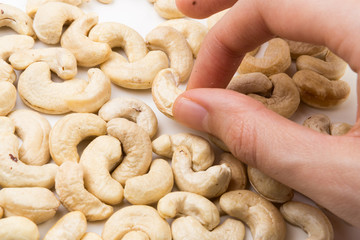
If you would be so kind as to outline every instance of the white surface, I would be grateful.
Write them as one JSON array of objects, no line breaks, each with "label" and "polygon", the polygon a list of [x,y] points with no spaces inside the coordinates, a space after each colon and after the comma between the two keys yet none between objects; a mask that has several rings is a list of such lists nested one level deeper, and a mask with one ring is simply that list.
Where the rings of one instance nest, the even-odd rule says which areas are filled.
[{"label": "white surface", "polygon": [[[84,4],[80,7],[87,12],[96,12],[99,16],[99,22],[115,21],[125,24],[139,32],[143,37],[155,27],[164,20],[154,11],[153,5],[146,0],[114,0],[114,3],[107,5],[101,4],[93,0]],[[346,122],[352,124],[355,122],[356,110],[356,76],[349,68],[343,78],[351,85],[352,89],[349,99],[340,106],[331,110],[322,111],[310,108],[302,104],[299,109],[291,119],[301,124],[310,115],[321,112],[326,114],[335,122]],[[172,134],[182,132],[195,132],[190,129],[184,127],[169,119],[159,112],[153,103],[150,90],[126,90],[113,85],[112,88],[112,98],[119,96],[131,96],[139,98],[146,102],[154,111],[158,117],[159,125],[158,136],[162,134]],[[360,230],[349,226],[338,218],[328,213],[327,213],[333,225],[335,233],[335,239],[341,240],[345,239],[350,240],[360,239]],[[63,215],[68,211],[61,207],[55,217],[39,226],[41,237],[42,238],[54,223]],[[306,239],[306,235],[301,229],[288,225],[288,229],[287,240],[295,240]],[[105,221],[93,223],[88,223],[88,231],[97,233],[100,235]],[[13,5],[25,11],[26,0],[1,0],[1,2]],[[313,204],[310,200],[297,193],[293,199]],[[53,125],[62,116],[57,116],[45,115]],[[86,69],[81,68],[77,77],[82,78],[86,78]],[[27,108],[18,97],[16,109]],[[14,32],[3,27],[0,31],[0,35],[3,35]],[[246,240],[252,239],[251,234],[247,228]],[[45,45],[37,42],[36,47],[44,47]],[[115,207],[115,210],[124,205],[125,203],[120,206]]]}]

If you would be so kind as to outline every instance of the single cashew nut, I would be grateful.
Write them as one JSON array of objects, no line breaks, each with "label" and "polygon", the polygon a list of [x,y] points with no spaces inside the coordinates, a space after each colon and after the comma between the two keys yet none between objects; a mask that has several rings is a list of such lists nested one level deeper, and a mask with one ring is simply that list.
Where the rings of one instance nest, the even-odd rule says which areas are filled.
[{"label": "single cashew nut", "polygon": [[346,100],[350,93],[350,87],[348,83],[341,80],[331,81],[325,77],[313,71],[309,70],[301,70],[294,73],[293,79],[298,88],[300,95],[302,101],[310,106],[318,108],[330,108],[341,104]]},{"label": "single cashew nut", "polygon": [[109,58],[112,51],[110,47],[107,43],[96,42],[91,40],[87,35],[91,28],[97,24],[98,20],[98,16],[93,13],[89,13],[82,16],[75,20],[63,34],[61,38],[61,46],[71,51],[74,55],[77,60],[79,66],[88,67],[92,67],[100,64],[104,62]]},{"label": "single cashew nut", "polygon": [[71,162],[67,161],[62,164],[59,168],[55,181],[55,190],[59,197],[62,204],[70,211],[81,211],[86,217],[87,221],[93,221],[102,220],[108,218],[113,212],[113,208],[110,206],[103,203],[97,198],[92,194],[86,190],[84,186],[83,175],[83,166],[75,162]]},{"label": "single cashew nut", "polygon": [[80,159],[80,163],[83,167],[85,188],[103,202],[112,205],[119,204],[123,198],[123,188],[120,183],[111,177],[110,172],[120,161],[121,154],[122,154],[120,142],[116,138],[109,136],[99,136],[92,141],[84,150]]},{"label": "single cashew nut", "polygon": [[119,97],[112,99],[103,105],[100,109],[98,113],[99,116],[106,121],[109,121],[114,118],[125,118],[136,123],[141,127],[148,133],[151,139],[156,133],[158,128],[158,122],[155,114],[151,108],[145,103],[141,100],[131,97]]},{"label": "single cashew nut", "polygon": [[171,68],[167,68],[160,71],[156,76],[153,82],[152,87],[152,94],[153,100],[157,108],[164,114],[169,118],[173,118],[173,112],[172,114],[173,105],[176,99],[183,91],[178,88],[179,81],[179,75],[175,70]]},{"label": "single cashew nut", "polygon": [[87,2],[90,0],[28,0],[26,4],[26,13],[33,19],[38,9],[41,5],[43,5],[48,2],[62,2],[73,5],[77,6],[83,3],[83,2]]},{"label": "single cashew nut", "polygon": [[297,59],[299,57],[303,55],[306,55],[321,58],[325,56],[328,51],[328,48],[324,46],[311,44],[309,43],[295,41],[284,39],[288,44],[290,49],[291,58],[293,59]]},{"label": "single cashew nut", "polygon": [[123,240],[131,240],[135,239],[138,240],[150,240],[147,234],[141,231],[131,231],[127,233],[120,239]]},{"label": "single cashew nut", "polygon": [[81,239],[82,240],[102,240],[102,238],[97,234],[92,232],[89,232],[85,233]]},{"label": "single cashew nut", "polygon": [[87,222],[85,216],[82,212],[78,211],[74,211],[68,213],[61,218],[56,223],[46,234],[43,240],[79,240],[83,238],[81,237],[85,234],[87,226]]},{"label": "single cashew nut", "polygon": [[219,164],[226,164],[231,170],[231,178],[230,182],[226,191],[230,191],[234,190],[245,189],[247,185],[247,177],[246,168],[244,164],[239,160],[235,158],[232,154],[228,153],[223,153],[220,155],[220,159]]},{"label": "single cashew nut", "polygon": [[284,72],[288,69],[291,64],[291,60],[289,46],[283,39],[278,38],[274,38],[268,42],[268,46],[265,52],[263,57],[257,58],[254,56],[256,52],[247,53],[243,59],[238,70],[240,74],[241,73],[261,72],[267,76],[270,76],[275,74]]},{"label": "single cashew nut", "polygon": [[222,140],[217,137],[213,135],[209,134],[208,137],[210,142],[211,142],[219,148],[225,152],[230,152],[229,148],[227,146]]},{"label": "single cashew nut", "polygon": [[21,216],[26,217],[33,221],[34,223],[39,224],[53,218],[60,204],[59,200],[55,196],[51,191],[45,188],[37,187],[31,188],[3,188],[0,192],[0,205],[4,210],[4,217],[15,216]]},{"label": "single cashew nut", "polygon": [[178,72],[180,78],[180,82],[185,82],[190,75],[193,65],[193,55],[191,50],[187,42],[185,37],[178,31],[172,27],[164,26],[155,27],[151,32],[147,34],[146,39],[148,45],[151,50],[161,50],[167,53],[170,60],[170,67],[174,69]]},{"label": "single cashew nut", "polygon": [[182,18],[182,17],[186,16],[178,10],[175,0],[148,0],[153,3],[154,3],[154,8],[157,13],[162,17],[166,19]]},{"label": "single cashew nut", "polygon": [[327,116],[323,114],[316,114],[309,117],[303,122],[303,126],[307,127],[320,133],[329,134],[330,136],[330,124],[331,126],[330,118]]},{"label": "single cashew nut", "polygon": [[277,208],[259,195],[248,190],[238,190],[224,193],[220,199],[220,207],[229,215],[239,219],[249,226],[251,232],[254,240],[267,239],[285,239],[286,231],[286,224],[281,214]]},{"label": "single cashew nut", "polygon": [[[123,237],[133,231],[142,232],[146,234],[148,238],[141,238],[139,239],[160,240],[172,240],[170,226],[164,219],[160,217],[157,211],[153,208],[149,206],[141,205],[134,205],[122,208],[113,214],[106,222],[103,229],[102,236],[103,240],[109,240],[124,239]],[[137,233],[136,236],[140,236]],[[138,239],[136,238],[130,238],[133,239]]]},{"label": "single cashew nut", "polygon": [[208,17],[206,21],[207,23],[208,28],[209,30],[226,14],[229,9],[224,9],[226,10],[223,10],[212,15]]},{"label": "single cashew nut", "polygon": [[113,171],[112,176],[115,179],[119,182],[124,186],[127,179],[144,174],[147,172],[150,166],[152,158],[152,154],[151,141],[148,133],[136,124],[124,118],[117,118],[110,120],[107,124],[107,130],[108,134],[119,139],[122,145],[122,148],[125,155],[120,165]]},{"label": "single cashew nut", "polygon": [[349,132],[353,125],[346,123],[333,123],[330,125],[330,129],[331,135],[335,136],[339,136],[344,135]]},{"label": "single cashew nut", "polygon": [[180,134],[168,135],[164,134],[157,138],[152,142],[152,147],[153,151],[157,154],[168,158],[172,158],[174,152],[177,147],[183,145],[187,147],[192,155],[192,167],[194,171],[201,171],[205,170],[210,167],[213,163],[215,158],[213,150],[209,142],[205,139],[199,136],[194,135],[189,133],[178,133]]},{"label": "single cashew nut", "polygon": [[175,149],[172,159],[172,169],[174,174],[176,186],[182,191],[186,191],[198,194],[203,196],[209,198],[217,197],[224,193],[227,189],[231,178],[231,169],[225,164],[210,167],[204,171],[200,171],[194,172],[192,169],[191,153],[186,146],[180,146]]},{"label": "single cashew nut", "polygon": [[65,116],[58,120],[51,130],[49,140],[50,153],[54,162],[60,165],[66,161],[79,162],[79,156],[77,150],[77,145],[83,140],[88,137],[93,136],[98,136],[106,134],[106,122],[98,116],[94,114],[88,113],[73,113]]},{"label": "single cashew nut", "polygon": [[0,207],[0,220],[3,216],[3,211],[4,211],[2,207]]},{"label": "single cashew nut", "polygon": [[17,92],[15,87],[12,83],[5,81],[0,81],[0,116],[6,116],[15,106],[16,102]]},{"label": "single cashew nut", "polygon": [[316,240],[314,239],[330,240],[334,239],[334,235],[333,228],[330,221],[324,213],[319,209],[310,205],[304,203],[291,201],[284,204],[280,207],[280,210],[285,219],[292,224],[301,227],[309,236],[306,240]]},{"label": "single cashew nut", "polygon": [[16,216],[12,216],[14,217],[3,218],[5,219],[0,219],[0,239],[5,240],[23,239],[30,240],[39,240],[40,238],[40,234],[37,225],[26,217]]},{"label": "single cashew nut", "polygon": [[147,174],[131,178],[126,181],[125,186],[124,193],[126,200],[133,204],[141,204],[145,205],[154,203],[171,191],[173,187],[174,179],[173,173],[171,168],[168,162],[164,160],[160,159],[155,159],[152,163],[149,171]]},{"label": "single cashew nut", "polygon": [[11,28],[18,33],[24,35],[35,37],[35,34],[32,26],[33,22],[31,18],[23,11],[13,6],[6,4],[0,3],[0,9],[1,13],[0,18],[0,27],[6,26]]},{"label": "single cashew nut", "polygon": [[88,84],[85,80],[77,79],[68,80],[63,82],[53,82],[51,79],[51,72],[48,64],[44,62],[36,62],[27,67],[26,70],[19,76],[18,87],[19,95],[25,104],[37,111],[49,114],[61,114],[69,112],[70,110],[65,100],[66,97],[76,95],[82,92]]},{"label": "single cashew nut", "polygon": [[15,53],[10,56],[9,61],[14,68],[18,70],[23,70],[27,68],[31,64],[39,61],[48,63],[50,70],[54,72],[61,78],[67,80],[72,78],[76,76],[77,72],[77,64],[76,59],[72,53],[68,49],[57,47],[52,48],[32,49],[20,51]]}]

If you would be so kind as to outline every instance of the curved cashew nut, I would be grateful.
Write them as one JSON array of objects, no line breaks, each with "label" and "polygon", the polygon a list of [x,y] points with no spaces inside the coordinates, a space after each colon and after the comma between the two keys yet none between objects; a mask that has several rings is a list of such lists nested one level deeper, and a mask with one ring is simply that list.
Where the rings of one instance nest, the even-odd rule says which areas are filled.
[{"label": "curved cashew nut", "polygon": [[112,51],[110,47],[107,43],[96,42],[91,40],[87,35],[91,28],[97,24],[98,20],[98,16],[94,13],[90,13],[82,16],[75,20],[63,34],[61,38],[61,46],[71,51],[74,55],[77,60],[79,66],[88,67],[95,66],[104,62],[109,58]]},{"label": "curved cashew nut", "polygon": [[183,18],[185,15],[179,11],[176,5],[175,0],[148,0],[153,3],[154,3],[154,8],[157,13],[162,17],[166,19]]},{"label": "curved cashew nut", "polygon": [[136,123],[141,127],[148,133],[151,139],[156,133],[158,128],[158,122],[155,114],[151,108],[145,103],[141,100],[135,98],[129,97],[117,97],[104,104],[100,109],[98,113],[99,116],[106,121],[109,121],[114,118],[125,118],[132,121]]},{"label": "curved cashew nut", "polygon": [[186,146],[180,146],[175,149],[172,160],[172,167],[175,179],[175,182],[178,188],[183,191],[186,191],[198,194],[208,198],[218,197],[227,190],[229,183],[231,179],[231,169],[225,164],[213,166],[203,171],[199,171],[195,172],[192,169],[191,153]]},{"label": "curved cashew nut", "polygon": [[97,234],[92,232],[89,232],[85,233],[81,239],[82,240],[102,240],[102,238]]},{"label": "curved cashew nut", "polygon": [[154,203],[171,191],[173,187],[174,179],[173,173],[171,168],[168,162],[164,160],[160,159],[156,159],[151,163],[150,169],[148,173],[144,175],[131,178],[126,181],[125,185],[124,194],[126,199],[132,204],[141,204],[145,205]]},{"label": "curved cashew nut", "polygon": [[294,41],[286,39],[283,39],[288,43],[290,50],[291,57],[292,59],[296,59],[302,55],[306,55],[321,58],[325,56],[328,51],[328,48],[324,46],[311,44],[309,43]]},{"label": "curved cashew nut", "polygon": [[1,13],[0,18],[0,27],[6,26],[11,28],[18,33],[24,35],[33,36],[31,37],[36,37],[32,26],[33,25],[33,21],[32,20],[26,13],[19,9],[13,6],[6,4],[0,3],[0,9]]},{"label": "curved cashew nut", "polygon": [[20,51],[15,53],[10,56],[9,61],[14,68],[18,70],[23,70],[27,68],[31,64],[39,61],[48,63],[49,67],[50,67],[51,71],[55,72],[60,78],[67,80],[72,78],[76,76],[77,72],[77,64],[76,59],[72,53],[68,50],[60,47],[54,47],[56,48],[51,48],[33,49]]},{"label": "curved cashew nut", "polygon": [[172,109],[174,103],[176,99],[183,91],[178,88],[179,81],[179,76],[175,69],[168,68],[160,71],[156,76],[153,82],[152,87],[152,94],[153,100],[157,108],[164,114],[171,119],[173,116]]},{"label": "curved cashew nut", "polygon": [[319,209],[310,205],[304,203],[291,201],[293,202],[288,202],[284,204],[280,207],[280,210],[285,219],[292,224],[301,227],[309,236],[306,240],[313,240],[317,239],[330,240],[334,239],[334,235],[333,228],[330,221],[324,213]]},{"label": "curved cashew nut", "polygon": [[78,211],[72,211],[74,212],[70,212],[65,215],[59,220],[56,223],[46,234],[43,240],[79,240],[83,238],[81,237],[85,234],[87,226],[87,222],[85,216],[82,212]]},{"label": "curved cashew nut", "polygon": [[40,6],[45,4],[48,2],[62,2],[73,5],[77,6],[83,3],[83,2],[87,2],[90,0],[28,0],[26,4],[26,13],[32,18],[34,17],[37,11]]},{"label": "curved cashew nut", "polygon": [[146,36],[146,40],[150,49],[155,50],[161,50],[167,53],[170,60],[170,67],[176,70],[180,77],[180,82],[185,82],[189,77],[194,63],[193,56],[192,52],[187,42],[185,37],[178,31],[172,27],[164,26],[160,26],[155,28]]},{"label": "curved cashew nut", "polygon": [[152,158],[152,154],[151,141],[148,133],[136,124],[124,118],[117,118],[110,120],[107,124],[107,130],[108,134],[120,140],[125,156],[120,164],[113,172],[111,176],[123,185],[125,185],[126,180],[130,178],[144,174],[147,172],[150,166]]},{"label": "curved cashew nut", "polygon": [[123,240],[134,240],[132,239],[141,240],[149,240],[149,238],[147,234],[141,231],[131,231],[127,233],[120,239]]},{"label": "curved cashew nut", "polygon": [[91,193],[105,203],[112,205],[119,204],[123,198],[123,188],[120,183],[113,179],[109,173],[120,161],[121,154],[122,154],[120,142],[116,138],[109,136],[99,136],[92,141],[84,150],[80,159],[80,163],[83,167],[85,188]]},{"label": "curved cashew nut", "polygon": [[40,234],[37,225],[26,217],[16,216],[12,216],[14,217],[3,218],[5,219],[0,219],[0,239],[5,240],[21,239],[34,240],[39,240],[40,238]]},{"label": "curved cashew nut", "polygon": [[0,81],[0,116],[6,116],[15,106],[16,102],[17,92],[15,87],[12,83],[5,81]]},{"label": "curved cashew nut", "polygon": [[[148,238],[141,238],[139,239],[160,240],[171,240],[171,232],[169,224],[165,220],[159,216],[158,212],[153,208],[149,206],[143,205],[135,205],[122,208],[113,214],[106,222],[103,229],[102,236],[103,240],[109,240],[124,239],[123,237],[133,231],[141,232],[146,234]],[[137,233],[136,236],[140,236]],[[130,238],[133,239],[138,239],[136,238]]]},{"label": "curved cashew nut", "polygon": [[208,17],[206,22],[207,22],[208,29],[210,29],[225,15],[229,9],[224,9],[226,10],[223,10],[212,15]]},{"label": "curved cashew nut", "polygon": [[272,202],[279,203],[283,203],[288,201],[292,199],[294,195],[293,190],[289,187],[285,185],[266,175],[257,169],[252,167],[248,166],[247,171],[250,183],[256,191],[258,193],[263,197],[268,200]]},{"label": "curved cashew nut", "polygon": [[211,230],[217,226],[220,222],[220,216],[218,211],[215,205],[211,201],[204,197],[200,195],[194,193],[188,192],[171,192],[166,195],[160,199],[157,205],[157,209],[161,217],[166,218],[174,218],[180,216],[191,216],[198,220],[206,229]]},{"label": "curved cashew nut", "polygon": [[34,223],[39,224],[53,218],[57,210],[60,205],[59,201],[51,191],[45,188],[35,187],[31,188],[3,188],[0,192],[0,205],[4,210],[4,217],[13,216],[21,216],[26,217],[33,221]]},{"label": "curved cashew nut", "polygon": [[49,140],[50,153],[55,163],[59,165],[66,161],[79,162],[79,156],[77,150],[77,145],[83,140],[87,137],[92,136],[98,136],[106,134],[106,122],[98,116],[94,114],[88,113],[73,113],[65,116],[58,120],[51,130]]},{"label": "curved cashew nut", "polygon": [[224,193],[220,199],[220,207],[229,215],[239,219],[249,226],[254,240],[267,239],[275,239],[284,240],[286,233],[286,224],[281,214],[277,208],[268,201],[257,194],[248,190],[238,190]]},{"label": "curved cashew nut", "polygon": [[208,31],[206,27],[201,23],[197,21],[185,19],[172,19],[174,20],[169,20],[162,23],[158,26],[167,26],[175,28],[178,31],[182,33],[185,37],[192,51],[195,58],[196,58],[199,51],[204,38]]},{"label": "curved cashew nut", "polygon": [[284,72],[288,69],[291,64],[291,60],[289,46],[283,39],[278,38],[274,38],[268,42],[268,46],[265,52],[263,57],[257,58],[254,56],[256,52],[247,53],[241,63],[238,70],[240,74],[241,73],[261,72],[267,76],[270,76],[275,74]]},{"label": "curved cashew nut", "polygon": [[201,171],[205,170],[210,167],[213,163],[215,158],[214,153],[209,142],[205,139],[199,136],[194,135],[189,133],[178,133],[180,134],[168,135],[164,134],[157,138],[152,142],[152,148],[155,153],[161,156],[164,156],[168,158],[172,158],[174,152],[177,147],[183,145],[188,148],[192,155],[192,167],[194,171]]},{"label": "curved cashew nut", "polygon": [[223,153],[220,155],[220,159],[219,164],[226,164],[231,170],[231,178],[230,182],[226,191],[230,191],[234,190],[245,189],[247,185],[247,178],[246,169],[245,165],[241,161],[237,159],[230,153]]},{"label": "curved cashew nut", "polygon": [[33,25],[34,29],[39,40],[47,44],[55,44],[59,43],[62,33],[64,24],[73,21],[78,18],[84,14],[81,9],[75,6],[66,3],[60,2],[50,2],[40,5],[35,15]]},{"label": "curved cashew nut", "polygon": [[55,176],[58,168],[55,164],[46,164],[42,166],[35,166],[27,165],[21,162],[18,158],[18,152],[19,142],[17,138],[14,134],[15,130],[15,127],[13,123],[9,118],[5,117],[0,117],[0,134],[1,132],[0,141],[0,187],[38,187],[53,188]]},{"label": "curved cashew nut", "polygon": [[346,100],[350,93],[350,87],[348,83],[341,80],[331,81],[325,77],[317,73],[310,70],[300,70],[294,74],[293,79],[298,88],[300,95],[302,101],[310,106],[318,108],[330,108],[339,105]]},{"label": "curved cashew nut", "polygon": [[315,114],[306,119],[303,123],[303,126],[307,127],[316,131],[322,133],[335,136],[338,136],[346,134],[353,126],[349,124],[345,123],[331,123],[330,118],[327,116],[323,114]]},{"label": "curved cashew nut", "polygon": [[110,206],[103,203],[97,198],[92,194],[86,190],[84,186],[83,175],[83,166],[75,162],[71,162],[67,161],[62,164],[59,168],[55,181],[55,190],[59,197],[62,204],[70,211],[81,211],[86,217],[87,221],[93,221],[102,220],[108,218],[113,212],[113,207]]}]

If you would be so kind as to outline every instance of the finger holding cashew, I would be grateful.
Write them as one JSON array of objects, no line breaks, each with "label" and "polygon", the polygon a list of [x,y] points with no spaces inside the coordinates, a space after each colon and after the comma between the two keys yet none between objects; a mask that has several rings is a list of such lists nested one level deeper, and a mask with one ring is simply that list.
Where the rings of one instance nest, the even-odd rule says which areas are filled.
[{"label": "finger holding cashew", "polygon": [[37,225],[26,217],[16,216],[0,219],[0,238],[3,240],[26,239],[27,240],[39,240],[40,238],[40,234]]},{"label": "finger holding cashew", "polygon": [[183,18],[185,15],[179,11],[176,5],[176,1],[174,0],[148,0],[152,3],[154,3],[154,8],[157,13],[162,17],[166,19]]},{"label": "finger holding cashew", "polygon": [[[149,206],[141,205],[134,205],[122,208],[113,214],[106,222],[103,229],[102,234],[102,238],[105,240],[111,240],[122,239],[131,232],[135,231],[145,233],[143,234],[135,234],[136,237],[143,236],[138,239],[160,240],[172,240],[170,226],[164,219],[160,217],[157,211],[153,208]],[[139,238],[131,238],[127,237],[126,239],[137,239]],[[143,238],[146,233],[147,238]]]},{"label": "finger holding cashew", "polygon": [[320,58],[324,57],[327,53],[329,49],[325,46],[302,42],[289,40],[287,39],[283,39],[288,43],[290,50],[291,58],[295,60],[299,57],[303,55],[306,55]]},{"label": "finger holding cashew", "polygon": [[18,33],[23,35],[27,35],[35,38],[35,34],[32,26],[33,22],[31,18],[23,11],[13,6],[6,4],[1,3],[0,6],[1,15],[0,16],[0,27],[6,26],[11,28]]},{"label": "finger holding cashew", "polygon": [[74,114],[69,114],[59,119],[53,127],[50,133],[49,140],[50,153],[52,157],[56,164],[60,165],[66,161],[79,162],[79,155],[77,151],[77,145],[83,140],[88,137],[93,136],[98,136],[106,134],[106,122],[98,116],[94,114],[88,113],[72,113]]},{"label": "finger holding cashew", "polygon": [[93,194],[103,202],[112,205],[119,204],[123,198],[123,188],[120,183],[111,177],[110,172],[120,161],[122,153],[120,141],[115,138],[110,136],[99,136],[92,141],[84,150],[80,159],[80,163],[83,167],[84,173],[84,181],[85,187],[89,192]]},{"label": "finger holding cashew", "polygon": [[0,116],[5,116],[9,113],[10,113],[13,108],[15,107],[16,103],[17,92],[15,87],[12,83],[5,81],[0,81]]},{"label": "finger holding cashew", "polygon": [[33,19],[37,11],[40,6],[45,4],[48,2],[61,2],[77,6],[83,3],[84,2],[89,2],[89,0],[27,0],[26,7],[26,13]]}]

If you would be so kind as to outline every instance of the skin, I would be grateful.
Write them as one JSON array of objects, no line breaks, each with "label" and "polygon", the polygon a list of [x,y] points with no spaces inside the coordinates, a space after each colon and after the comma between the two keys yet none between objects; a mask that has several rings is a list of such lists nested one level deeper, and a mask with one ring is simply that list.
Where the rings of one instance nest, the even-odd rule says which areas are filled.
[{"label": "skin", "polygon": [[[203,18],[232,5],[230,11],[209,32],[204,41],[191,75],[186,92],[179,96],[175,102],[173,111],[175,119],[186,126],[213,134],[225,142],[234,156],[279,181],[302,193],[356,227],[360,227],[360,177],[359,173],[360,165],[360,131],[359,96],[356,123],[346,136],[329,136],[312,131],[270,111],[254,100],[244,95],[219,88],[225,88],[236,70],[245,53],[275,36],[327,46],[346,61],[355,72],[360,73],[360,37],[358,16],[359,0],[320,0],[315,2],[311,0],[274,0],[270,1],[252,0],[177,0],[177,6],[186,15],[196,18]],[[360,94],[359,77],[357,90]]]}]

